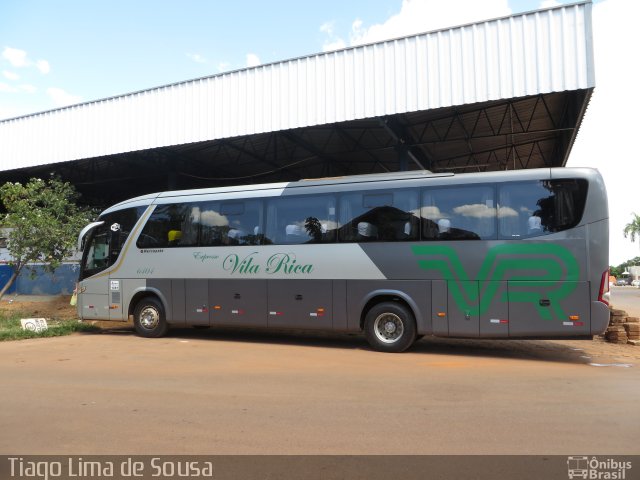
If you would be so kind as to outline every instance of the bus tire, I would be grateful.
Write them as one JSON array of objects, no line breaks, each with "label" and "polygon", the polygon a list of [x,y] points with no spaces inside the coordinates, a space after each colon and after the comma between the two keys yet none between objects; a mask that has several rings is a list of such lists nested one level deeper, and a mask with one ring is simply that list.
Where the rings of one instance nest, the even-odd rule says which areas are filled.
[{"label": "bus tire", "polygon": [[146,297],[139,301],[136,306],[134,312],[134,326],[137,334],[143,337],[152,338],[156,338],[164,336],[168,330],[164,308],[161,302],[156,297]]},{"label": "bus tire", "polygon": [[416,323],[413,313],[405,305],[395,302],[383,302],[372,307],[366,314],[364,326],[366,339],[372,348],[377,351],[397,353],[402,352],[411,346],[414,342],[416,338]]}]

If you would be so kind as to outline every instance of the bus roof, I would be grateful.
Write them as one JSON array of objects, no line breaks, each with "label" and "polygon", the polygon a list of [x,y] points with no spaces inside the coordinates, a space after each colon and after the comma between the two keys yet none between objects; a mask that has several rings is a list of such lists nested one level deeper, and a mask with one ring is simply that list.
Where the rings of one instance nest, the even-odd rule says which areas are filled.
[{"label": "bus roof", "polygon": [[250,192],[269,192],[308,187],[323,187],[353,184],[373,183],[428,179],[437,179],[442,180],[450,178],[465,183],[522,180],[540,178],[551,178],[553,172],[553,177],[572,176],[589,176],[597,173],[596,169],[586,168],[543,168],[537,169],[467,173],[458,174],[452,173],[436,173],[426,170],[416,170],[400,172],[392,172],[322,178],[306,179],[290,182],[271,183],[183,190],[176,190],[154,193],[129,199],[114,205],[104,212],[111,211],[130,206],[150,204],[159,199],[166,199],[174,197],[183,197],[216,194]]}]

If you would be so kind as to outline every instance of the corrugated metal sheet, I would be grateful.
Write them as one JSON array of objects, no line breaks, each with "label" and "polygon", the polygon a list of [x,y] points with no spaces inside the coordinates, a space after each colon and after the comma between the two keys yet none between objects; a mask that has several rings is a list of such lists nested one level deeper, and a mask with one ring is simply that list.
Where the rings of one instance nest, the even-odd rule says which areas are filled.
[{"label": "corrugated metal sheet", "polygon": [[403,113],[507,98],[594,87],[591,21],[591,3],[580,3],[407,37],[245,69],[0,122],[0,171],[166,146]]}]

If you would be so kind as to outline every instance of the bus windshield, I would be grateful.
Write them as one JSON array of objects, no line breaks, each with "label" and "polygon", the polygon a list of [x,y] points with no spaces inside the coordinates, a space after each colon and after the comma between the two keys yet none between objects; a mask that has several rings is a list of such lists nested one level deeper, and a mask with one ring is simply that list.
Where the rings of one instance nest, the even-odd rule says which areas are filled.
[{"label": "bus windshield", "polygon": [[85,245],[81,267],[80,280],[96,274],[106,269],[115,263],[131,231],[145,209],[144,207],[138,207],[118,211],[100,216],[99,221],[90,232]]}]

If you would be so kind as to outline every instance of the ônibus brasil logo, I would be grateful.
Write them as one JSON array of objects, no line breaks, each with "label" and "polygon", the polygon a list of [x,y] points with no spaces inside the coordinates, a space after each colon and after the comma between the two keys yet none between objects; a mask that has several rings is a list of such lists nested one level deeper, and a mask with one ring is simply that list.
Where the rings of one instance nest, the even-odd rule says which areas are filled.
[{"label": "\u00f4nibus brasil logo", "polygon": [[587,456],[569,456],[567,460],[567,472],[569,479],[580,478],[586,480],[626,480],[627,470],[632,469],[632,461],[620,461],[612,458],[600,459],[594,456],[590,458]]},{"label": "\u00f4nibus brasil logo", "polygon": [[[473,315],[483,314],[488,310],[500,287],[500,281],[518,282],[516,288],[508,292],[503,290],[499,301],[506,302],[524,302],[533,304],[542,318],[547,320],[567,318],[559,303],[575,290],[579,276],[579,265],[572,253],[562,245],[542,243],[530,244],[503,244],[490,248],[477,275],[472,279],[478,282],[478,288],[470,280],[469,275],[462,263],[456,250],[452,246],[432,245],[420,245],[412,247],[413,254],[423,258],[418,262],[421,269],[438,271],[442,279],[449,280],[448,287],[457,306]],[[550,301],[549,306],[541,305],[540,288],[544,288],[544,297]]]}]

